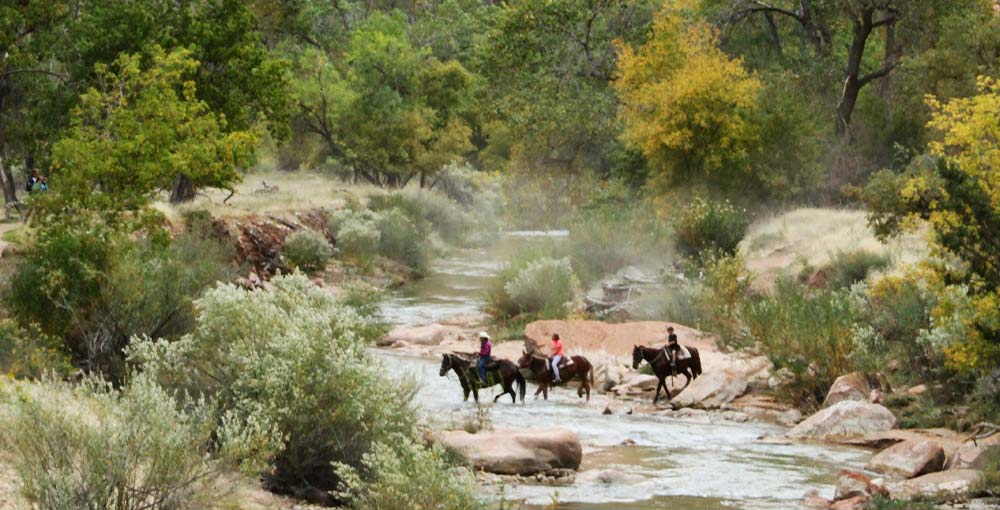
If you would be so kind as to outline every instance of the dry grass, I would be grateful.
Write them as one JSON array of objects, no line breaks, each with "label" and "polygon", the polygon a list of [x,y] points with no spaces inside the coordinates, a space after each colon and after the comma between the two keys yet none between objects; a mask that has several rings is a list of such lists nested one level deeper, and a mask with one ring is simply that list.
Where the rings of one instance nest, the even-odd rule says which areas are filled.
[{"label": "dry grass", "polygon": [[769,287],[780,276],[786,274],[797,274],[804,266],[821,267],[829,262],[833,253],[839,251],[864,250],[890,256],[895,267],[916,262],[927,255],[926,242],[921,235],[909,235],[884,245],[876,239],[866,223],[866,213],[861,210],[802,208],[760,220],[753,225],[740,247],[740,251],[746,258],[748,267],[758,276],[758,285]]},{"label": "dry grass", "polygon": [[300,171],[296,172],[254,172],[244,176],[244,181],[236,186],[236,194],[223,204],[228,192],[214,189],[206,190],[191,202],[177,207],[170,205],[165,198],[153,205],[173,220],[177,219],[184,210],[207,210],[215,217],[228,217],[267,213],[276,213],[325,207],[338,208],[353,198],[363,202],[372,194],[382,192],[378,187],[346,183],[333,177],[313,172]]}]

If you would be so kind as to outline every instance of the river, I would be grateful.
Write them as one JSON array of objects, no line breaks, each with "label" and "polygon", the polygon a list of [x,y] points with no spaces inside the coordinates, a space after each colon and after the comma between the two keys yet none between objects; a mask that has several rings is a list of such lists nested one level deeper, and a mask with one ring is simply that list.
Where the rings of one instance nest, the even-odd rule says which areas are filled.
[{"label": "river", "polygon": [[[530,399],[534,386],[529,386],[527,404],[511,405],[506,398],[488,408],[493,425],[498,428],[545,427],[568,427],[578,434],[585,448],[581,471],[604,470],[615,473],[613,483],[604,483],[591,477],[578,476],[578,482],[570,486],[518,485],[504,488],[506,499],[524,503],[525,508],[550,508],[556,510],[629,510],[648,509],[707,510],[711,509],[784,510],[796,508],[804,493],[814,488],[830,499],[839,469],[860,469],[870,456],[865,450],[806,444],[775,444],[756,441],[762,435],[779,435],[783,429],[765,424],[729,422],[714,414],[692,420],[646,415],[602,415],[604,396],[596,395],[589,406],[576,397],[574,390],[556,389],[548,401]],[[511,251],[525,245],[549,242],[566,234],[544,235],[527,232],[506,236],[489,248],[457,251],[435,262],[426,278],[398,290],[384,305],[384,314],[394,324],[430,323],[459,314],[476,313],[481,309],[484,285]],[[473,403],[462,403],[460,389],[453,375],[440,378],[435,361],[397,356],[381,350],[421,384],[417,400],[431,426],[454,427],[475,409]],[[617,447],[625,440],[635,441],[635,446]]]}]

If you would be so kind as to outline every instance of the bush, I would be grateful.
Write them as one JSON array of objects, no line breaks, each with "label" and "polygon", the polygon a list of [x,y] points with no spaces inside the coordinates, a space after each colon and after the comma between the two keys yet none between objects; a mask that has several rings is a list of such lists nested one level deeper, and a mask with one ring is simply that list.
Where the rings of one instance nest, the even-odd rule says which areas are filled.
[{"label": "bush", "polygon": [[358,470],[341,467],[341,472],[351,488],[350,495],[351,507],[360,510],[400,510],[423,509],[448,510],[476,510],[484,507],[476,496],[477,488],[472,477],[467,474],[456,476],[451,471],[444,451],[438,447],[426,448],[406,437],[400,437],[387,444],[377,443],[363,459],[363,471],[372,477],[368,483],[361,482]]},{"label": "bush", "polygon": [[425,239],[412,223],[400,209],[395,208],[378,212],[375,222],[379,232],[379,254],[401,263],[418,273],[426,273],[429,259]]},{"label": "bush", "polygon": [[22,325],[37,324],[45,334],[64,340],[67,351],[89,371],[103,374],[117,383],[124,375],[123,352],[131,336],[143,334],[170,337],[185,333],[193,322],[193,301],[208,285],[233,279],[234,272],[229,263],[229,252],[216,241],[185,234],[172,241],[164,230],[157,228],[134,232],[85,217],[77,217],[49,224],[39,230],[36,242],[29,248],[12,281],[8,304]]},{"label": "bush", "polygon": [[1000,497],[1000,447],[994,446],[987,449],[985,454],[986,460],[980,474],[980,478],[973,488],[976,493],[988,495],[992,497]]},{"label": "bush", "polygon": [[717,253],[732,255],[736,253],[739,243],[745,236],[751,222],[747,211],[737,208],[727,201],[719,202],[696,199],[680,212],[674,226],[678,249],[686,256],[699,259],[710,253]]},{"label": "bush", "polygon": [[433,232],[437,232],[444,241],[457,245],[466,245],[476,228],[476,220],[458,204],[442,194],[421,190],[410,192],[396,192],[370,197],[368,205],[372,211],[380,212],[398,209],[404,213],[425,236]]},{"label": "bush", "polygon": [[38,378],[50,372],[57,376],[66,376],[71,372],[72,367],[60,341],[44,333],[34,324],[25,330],[12,320],[0,318],[0,372],[14,378]]},{"label": "bush", "polygon": [[564,318],[568,312],[567,303],[572,301],[580,283],[573,272],[569,258],[557,259],[544,257],[529,263],[510,281],[503,285],[506,291],[521,313],[531,313],[538,314],[539,318]]},{"label": "bush", "polygon": [[778,370],[787,369],[791,376],[790,384],[785,388],[786,397],[794,402],[808,406],[816,406],[822,402],[830,386],[836,378],[855,369],[851,356],[853,345],[853,329],[863,316],[863,301],[849,290],[828,291],[809,294],[805,288],[790,280],[781,280],[778,284],[773,296],[761,296],[744,300],[739,309],[745,336],[743,344],[768,357]]},{"label": "bush", "polygon": [[272,278],[273,290],[252,292],[229,285],[219,285],[197,302],[201,311],[195,331],[174,342],[144,340],[134,345],[130,358],[164,385],[217,402],[221,413],[218,435],[223,446],[240,445],[245,469],[259,469],[269,488],[283,492],[306,490],[334,491],[340,480],[330,463],[337,462],[358,468],[375,443],[390,443],[401,435],[414,436],[415,411],[412,407],[412,388],[387,377],[381,365],[367,353],[365,339],[358,333],[366,327],[353,310],[310,282],[304,275],[294,274]]},{"label": "bush", "polygon": [[362,322],[363,326],[357,330],[357,334],[367,343],[372,343],[386,334],[389,329],[389,325],[385,320],[382,313],[383,292],[377,287],[364,282],[353,282],[345,285],[339,301],[349,307],[356,313]]},{"label": "bush", "polygon": [[334,252],[325,236],[310,230],[299,230],[286,237],[283,255],[293,267],[297,267],[302,270],[308,272],[318,271],[324,268]]},{"label": "bush", "polygon": [[374,216],[369,213],[356,213],[352,211],[341,211],[332,216],[330,223],[330,233],[336,240],[337,247],[343,257],[356,263],[366,266],[370,264],[371,260],[378,252],[380,237],[380,233],[374,221]]},{"label": "bush", "polygon": [[212,415],[206,407],[194,405],[181,412],[176,401],[147,378],[139,377],[125,389],[118,391],[105,384],[89,381],[79,386],[56,382],[7,384],[0,387],[0,413],[5,427],[0,432],[7,461],[20,480],[22,497],[34,508],[48,510],[69,510],[73,509],[170,510],[209,508],[215,488],[213,482],[222,465],[209,459],[204,449],[211,439]]},{"label": "bush", "polygon": [[840,250],[833,254],[831,261],[826,268],[827,274],[827,286],[833,288],[849,286],[866,279],[870,272],[887,268],[892,264],[889,256],[881,253],[877,253],[862,249],[848,251]]}]

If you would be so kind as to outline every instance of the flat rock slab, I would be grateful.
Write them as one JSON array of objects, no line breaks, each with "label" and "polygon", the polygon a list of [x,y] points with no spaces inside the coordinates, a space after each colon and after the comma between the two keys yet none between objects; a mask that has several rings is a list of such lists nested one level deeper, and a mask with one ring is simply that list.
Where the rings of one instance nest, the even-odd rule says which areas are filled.
[{"label": "flat rock slab", "polygon": [[906,478],[912,478],[922,475],[939,471],[944,467],[946,456],[943,448],[935,442],[926,440],[908,440],[890,447],[880,452],[871,459],[865,468],[871,471]]},{"label": "flat rock slab", "polygon": [[731,402],[742,395],[746,391],[748,383],[746,374],[741,371],[733,369],[726,369],[719,371],[704,374],[696,379],[671,402],[675,405],[682,407],[694,406],[704,408],[719,408]]},{"label": "flat rock slab", "polygon": [[908,480],[896,481],[875,480],[873,484],[881,485],[892,499],[911,499],[917,496],[959,496],[968,494],[979,479],[979,471],[967,469],[954,469],[929,474]]},{"label": "flat rock slab", "polygon": [[467,464],[475,469],[502,475],[532,475],[558,469],[578,469],[582,460],[582,446],[577,434],[568,429],[558,428],[547,429],[501,429],[473,434],[463,431],[440,431],[428,433],[427,438],[430,442],[437,443],[458,455]]},{"label": "flat rock slab", "polygon": [[893,429],[896,423],[896,418],[888,409],[880,405],[848,400],[839,402],[816,413],[804,420],[786,433],[786,437],[803,440],[836,441],[848,438],[863,436],[866,434]]},{"label": "flat rock slab", "polygon": [[376,342],[378,346],[391,346],[399,342],[416,345],[430,346],[458,340],[464,333],[461,327],[439,324],[432,324],[419,326],[402,326],[394,328],[387,334]]}]

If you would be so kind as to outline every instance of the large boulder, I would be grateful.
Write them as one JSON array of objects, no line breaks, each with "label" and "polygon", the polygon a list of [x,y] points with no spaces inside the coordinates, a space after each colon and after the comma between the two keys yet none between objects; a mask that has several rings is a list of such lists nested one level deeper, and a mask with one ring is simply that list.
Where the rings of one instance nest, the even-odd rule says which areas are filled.
[{"label": "large boulder", "polygon": [[841,401],[816,413],[800,423],[786,433],[786,437],[794,439],[831,441],[861,436],[874,432],[892,429],[896,423],[896,419],[892,413],[882,405],[853,401]]},{"label": "large boulder", "polygon": [[879,479],[873,480],[873,484],[881,486],[892,499],[912,499],[918,496],[960,496],[967,495],[980,478],[980,471],[968,469],[954,469],[927,474],[913,479],[895,481]]},{"label": "large boulder", "polygon": [[982,469],[987,463],[987,454],[990,449],[995,447],[968,445],[963,445],[955,450],[946,462],[945,469]]},{"label": "large boulder", "polygon": [[878,487],[874,485],[871,478],[864,474],[856,471],[843,470],[839,473],[835,491],[834,500],[842,500],[860,496],[868,499],[883,493]]},{"label": "large boulder", "polygon": [[654,391],[660,381],[654,376],[646,374],[635,374],[630,377],[623,383],[612,388],[612,390],[619,395],[639,394],[645,391]]},{"label": "large boulder", "polygon": [[719,408],[731,402],[746,391],[748,382],[746,374],[741,371],[732,369],[726,369],[720,371],[704,374],[691,382],[689,386],[673,399],[672,403],[677,406],[684,407],[693,406],[705,408]]},{"label": "large boulder", "polygon": [[871,471],[906,478],[911,478],[943,469],[945,462],[945,451],[939,444],[929,440],[910,440],[892,446],[880,452],[871,459],[865,468]]},{"label": "large boulder", "polygon": [[578,469],[582,460],[582,446],[577,434],[567,429],[559,428],[549,429],[501,429],[473,434],[463,431],[443,431],[428,433],[428,440],[440,444],[448,450],[455,453],[467,464],[475,469],[503,475],[532,475],[556,469]]},{"label": "large boulder", "polygon": [[444,342],[454,342],[464,335],[463,331],[460,327],[438,324],[415,326],[401,326],[394,328],[387,334],[376,342],[378,346],[390,346],[399,342],[425,346],[439,345]]},{"label": "large boulder", "polygon": [[839,377],[835,380],[828,393],[823,403],[823,407],[828,407],[842,401],[849,400],[865,402],[869,401],[872,389],[868,383],[867,378],[861,372],[854,372]]}]

